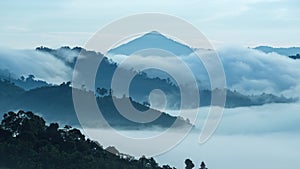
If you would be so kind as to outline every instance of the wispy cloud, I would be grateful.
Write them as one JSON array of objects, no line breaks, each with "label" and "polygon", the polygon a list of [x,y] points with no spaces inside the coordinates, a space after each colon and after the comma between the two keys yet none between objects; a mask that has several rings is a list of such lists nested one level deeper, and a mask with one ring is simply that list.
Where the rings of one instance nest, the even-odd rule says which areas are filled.
[{"label": "wispy cloud", "polygon": [[30,31],[31,30],[25,27],[11,26],[7,26],[9,27],[1,28],[9,32],[14,33],[22,33]]}]

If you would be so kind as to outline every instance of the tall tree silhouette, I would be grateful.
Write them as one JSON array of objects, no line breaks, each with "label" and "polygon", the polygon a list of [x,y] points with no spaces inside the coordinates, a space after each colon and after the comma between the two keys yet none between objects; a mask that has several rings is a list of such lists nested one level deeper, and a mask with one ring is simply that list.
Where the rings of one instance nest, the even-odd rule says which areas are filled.
[{"label": "tall tree silhouette", "polygon": [[202,161],[199,169],[207,169],[205,163]]},{"label": "tall tree silhouette", "polygon": [[185,166],[186,164],[185,169],[190,169],[194,168],[195,165],[194,164],[192,161],[193,160],[187,159],[185,161]]}]

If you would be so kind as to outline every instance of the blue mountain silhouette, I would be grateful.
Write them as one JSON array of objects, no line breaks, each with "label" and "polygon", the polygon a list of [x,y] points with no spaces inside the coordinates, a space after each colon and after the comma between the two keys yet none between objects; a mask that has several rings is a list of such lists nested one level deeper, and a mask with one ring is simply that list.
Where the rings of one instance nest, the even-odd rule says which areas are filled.
[{"label": "blue mountain silhouette", "polygon": [[108,51],[108,53],[113,54],[130,55],[141,50],[143,50],[151,48],[159,49],[172,53],[177,56],[188,55],[192,53],[193,53],[193,49],[186,45],[178,42],[156,31],[151,31],[129,42],[116,47]]}]

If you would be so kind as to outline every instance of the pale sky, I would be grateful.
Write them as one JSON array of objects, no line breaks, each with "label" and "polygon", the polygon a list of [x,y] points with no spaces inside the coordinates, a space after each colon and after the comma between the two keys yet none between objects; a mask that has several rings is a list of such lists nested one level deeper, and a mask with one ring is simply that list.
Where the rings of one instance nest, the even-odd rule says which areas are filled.
[{"label": "pale sky", "polygon": [[0,1],[0,47],[17,48],[34,48],[42,45],[54,48],[67,45],[74,46],[83,46],[87,41],[95,32],[111,22],[120,18],[134,14],[149,12],[158,12],[173,15],[184,19],[199,29],[215,46],[232,45],[251,46],[266,45],[278,47],[300,46],[300,1],[296,0],[209,0],[205,1],[201,0],[167,0],[163,1],[159,0],[144,1],[138,0],[131,1],[119,0],[112,0],[108,1],[94,0],[89,1],[81,0],[54,0],[50,1],[46,0],[28,0],[24,1],[11,0],[7,1]]}]

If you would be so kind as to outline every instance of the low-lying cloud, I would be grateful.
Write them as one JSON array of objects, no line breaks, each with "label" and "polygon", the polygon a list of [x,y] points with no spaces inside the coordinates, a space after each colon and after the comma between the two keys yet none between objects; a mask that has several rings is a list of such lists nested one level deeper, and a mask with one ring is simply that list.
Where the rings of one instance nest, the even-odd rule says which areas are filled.
[{"label": "low-lying cloud", "polygon": [[227,79],[227,83],[228,87],[240,91],[248,93],[262,92],[282,94],[293,96],[299,96],[299,93],[297,89],[300,89],[300,74],[299,70],[300,64],[300,60],[294,60],[289,58],[285,56],[274,53],[267,54],[257,50],[246,48],[232,47],[223,48],[218,51],[219,55],[222,61]]},{"label": "low-lying cloud", "polygon": [[[204,125],[209,108],[206,107],[198,109],[200,113],[195,124],[197,129],[189,133],[185,139],[176,145],[170,150],[156,157],[160,163],[167,163],[175,166],[179,168],[183,168],[185,159],[190,157],[198,166],[203,159],[210,168],[229,168],[238,169],[243,168],[247,169],[256,168],[274,168],[278,169],[283,168],[285,164],[289,164],[291,168],[297,168],[300,162],[296,160],[300,153],[296,147],[300,146],[299,138],[300,128],[300,116],[299,112],[300,106],[299,102],[291,104],[270,104],[261,106],[245,107],[230,109],[226,109],[216,131],[208,141],[203,144],[199,144],[200,128]],[[113,146],[122,152],[129,152],[139,158],[145,152],[153,146],[149,146],[132,144],[129,142],[119,142]],[[150,139],[164,132],[171,132],[162,129],[152,130],[123,130],[118,132],[126,136],[141,139]],[[111,132],[104,129],[93,129],[92,134],[90,137],[98,141],[106,147],[112,145],[110,144],[116,138],[110,137]],[[170,137],[163,141],[168,142],[174,138]],[[281,161],[283,164],[274,163],[274,161]],[[160,146],[159,142],[154,142],[154,144]],[[105,135],[106,139],[102,139]],[[175,134],[181,131],[177,131]]]},{"label": "low-lying cloud", "polygon": [[66,66],[64,62],[60,60],[49,54],[32,50],[5,49],[1,48],[0,51],[0,68],[3,70],[7,70],[11,73],[17,76],[16,78],[18,78],[22,75],[26,76],[32,73],[37,79],[41,79],[51,83],[57,84],[71,79],[72,71],[71,67]]},{"label": "low-lying cloud", "polygon": [[[261,94],[262,92],[295,97],[299,96],[300,86],[300,73],[298,69],[300,66],[300,60],[294,60],[282,55],[274,53],[266,53],[253,49],[242,47],[226,47],[216,50],[224,67],[224,72],[226,76],[227,88],[249,94]],[[182,79],[186,78],[186,72],[180,69],[180,63],[178,62],[178,58],[174,57],[158,56],[152,58],[143,56],[139,57],[135,56],[136,58],[132,64],[132,68],[137,65],[141,66],[146,64],[157,65],[168,65],[168,69],[177,73]],[[182,56],[181,59],[188,65],[203,88],[210,88],[209,78],[206,70],[200,60],[193,54],[189,56]],[[120,55],[115,56],[110,56],[111,58],[119,63],[130,56]],[[200,55],[207,57],[215,54],[213,51],[200,51]],[[216,61],[212,60],[207,63],[214,65]]]},{"label": "low-lying cloud", "polygon": [[[248,94],[259,94],[263,92],[295,97],[299,96],[300,86],[300,71],[298,71],[300,64],[300,60],[294,60],[284,56],[274,53],[269,53],[267,54],[254,49],[239,47],[225,47],[217,50],[219,56],[224,68],[224,72],[226,76],[227,88]],[[58,58],[49,54],[32,50],[26,50],[6,49],[0,48],[0,64],[1,70],[7,70],[17,76],[33,74],[39,79],[45,80],[51,83],[59,83],[70,80],[72,75],[72,68],[66,64],[66,60],[70,62],[74,59],[75,54],[69,53],[69,57],[65,56],[67,53],[62,54],[67,58]],[[178,58],[163,56],[156,56],[154,57],[135,57],[134,62],[127,64],[128,68],[134,67],[138,69],[148,65],[155,65],[158,67],[167,67],[169,72],[171,71],[184,81],[187,77],[187,72],[181,70],[182,63]],[[210,88],[209,78],[203,65],[199,59],[193,55],[188,56],[182,56],[181,58],[190,68],[194,73],[200,83],[200,88]],[[119,63],[127,57],[132,57],[122,55],[112,56],[108,56]],[[209,56],[212,51],[202,51],[205,55]],[[210,63],[215,64],[212,60]],[[190,83],[187,79],[186,83]],[[154,74],[158,72],[153,72]]]}]

